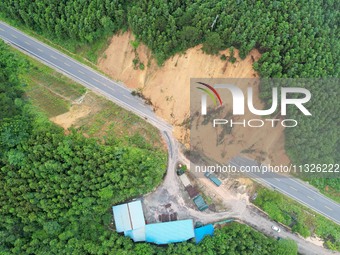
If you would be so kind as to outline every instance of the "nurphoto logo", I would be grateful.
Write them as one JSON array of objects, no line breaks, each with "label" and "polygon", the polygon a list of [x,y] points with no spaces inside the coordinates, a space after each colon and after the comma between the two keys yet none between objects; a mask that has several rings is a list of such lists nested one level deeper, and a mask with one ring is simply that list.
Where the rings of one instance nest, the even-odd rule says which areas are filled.
[{"label": "nurphoto logo", "polygon": [[[298,108],[305,116],[310,116],[312,115],[304,105],[305,103],[309,102],[311,98],[311,94],[308,89],[299,87],[280,87],[282,88],[273,87],[272,90],[271,105],[269,109],[256,109],[254,105],[253,87],[248,87],[246,96],[241,89],[235,85],[231,84],[219,84],[211,85],[201,82],[196,82],[202,86],[195,87],[203,92],[201,96],[201,115],[207,115],[207,98],[208,95],[214,104],[219,107],[223,106],[222,96],[224,92],[231,93],[232,99],[232,114],[235,116],[240,116],[245,115],[245,98],[247,98],[247,106],[249,111],[253,114],[259,116],[267,116],[273,114],[278,110],[278,106],[280,105],[280,116],[287,116],[287,109],[288,105]],[[294,119],[273,119],[269,118],[263,119],[256,119],[244,120],[236,122],[231,119],[217,119],[213,119],[213,126],[230,124],[231,126],[238,125],[253,127],[261,127],[267,123],[271,123],[272,127],[276,126],[277,123],[281,123],[282,126],[287,127],[295,127],[299,123]],[[280,97],[278,92],[280,89]],[[219,89],[220,93],[216,90]]]}]

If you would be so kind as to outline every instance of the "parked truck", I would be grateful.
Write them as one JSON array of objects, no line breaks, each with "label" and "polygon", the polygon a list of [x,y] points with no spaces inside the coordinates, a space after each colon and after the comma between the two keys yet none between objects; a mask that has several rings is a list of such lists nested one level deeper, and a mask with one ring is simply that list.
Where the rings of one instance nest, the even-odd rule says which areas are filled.
[{"label": "parked truck", "polygon": [[207,171],[204,175],[213,182],[216,186],[220,186],[222,183],[216,176],[215,174],[208,172]]}]

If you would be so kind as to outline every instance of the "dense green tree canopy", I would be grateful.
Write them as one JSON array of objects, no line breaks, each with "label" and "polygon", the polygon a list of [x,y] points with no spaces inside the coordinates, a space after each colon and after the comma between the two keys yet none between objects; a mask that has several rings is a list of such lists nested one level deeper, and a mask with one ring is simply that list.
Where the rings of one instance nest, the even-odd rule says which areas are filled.
[{"label": "dense green tree canopy", "polygon": [[[65,137],[60,130],[32,111],[22,98],[21,84],[18,71],[24,68],[20,60],[8,53],[1,43],[0,66],[0,147],[0,183],[4,188],[0,200],[3,216],[0,220],[0,249],[6,251],[43,254],[49,245],[55,249],[52,253],[72,253],[75,248],[79,254],[90,253],[107,253],[107,249],[114,247],[117,255],[134,250],[136,254],[152,253],[154,247],[143,243],[134,245],[129,241],[106,231],[103,222],[107,217],[107,203],[118,202],[146,191],[160,181],[162,169],[154,169],[159,163],[157,152],[147,153],[142,149],[113,147],[107,144],[100,145],[94,140],[86,139],[75,133]],[[263,1],[240,0],[236,1],[219,0],[147,1],[93,1],[87,0],[57,1],[5,0],[0,2],[1,13],[54,40],[83,44],[90,44],[121,29],[131,28],[138,40],[145,43],[153,52],[159,64],[177,52],[185,51],[189,47],[203,42],[205,52],[215,54],[219,50],[233,46],[239,50],[239,54],[242,59],[254,48],[258,48],[263,56],[253,65],[262,77],[299,78],[339,77],[340,66],[339,19],[339,3],[333,0],[319,1],[315,0]],[[287,131],[286,146],[289,155],[295,163],[329,163],[340,162],[339,118],[336,114],[340,112],[339,101],[334,101],[339,92],[339,86],[326,87],[321,85],[313,88],[314,95],[323,100],[313,103],[311,110],[319,122],[302,121],[299,127]],[[207,253],[215,252],[221,243],[195,247],[189,243],[170,247],[165,252],[175,249],[173,253],[183,254],[193,248]],[[339,190],[339,179],[317,179],[310,180],[315,185],[321,188],[330,187]],[[271,86],[262,86],[263,99],[268,94]],[[233,242],[229,254],[241,252]],[[296,112],[291,111],[288,118],[302,118]],[[219,16],[213,28],[211,26],[217,15]],[[241,251],[250,249],[247,243]],[[88,150],[94,150],[96,154],[89,154]],[[141,171],[143,182],[139,182]],[[333,93],[331,97],[327,97],[327,93]],[[109,173],[103,169],[113,169]],[[104,234],[93,237],[99,232]]]},{"label": "dense green tree canopy", "polygon": [[[239,54],[242,59],[254,48],[258,48],[262,54],[260,60],[254,64],[254,68],[260,73],[261,77],[292,78],[300,78],[339,77],[340,66],[339,19],[338,11],[339,3],[333,0],[319,1],[315,0],[263,1],[239,0],[240,1],[215,0],[153,1],[82,1],[78,0],[68,1],[39,1],[21,0],[17,1],[5,0],[0,3],[0,9],[2,13],[53,39],[85,44],[121,29],[131,28],[138,40],[145,43],[153,52],[159,64],[163,63],[166,59],[177,52],[182,51],[199,43],[203,43],[203,50],[210,54],[215,54],[220,50],[232,46],[239,49]],[[339,117],[332,122],[319,122],[319,125],[314,125],[310,122],[304,122],[297,128],[289,130],[287,136],[287,151],[295,163],[318,163],[339,162]],[[317,105],[313,105],[315,117],[319,119],[323,112],[331,112],[335,114],[339,112],[339,103],[332,109],[333,104],[325,99]],[[261,87],[264,96],[269,93],[270,87]],[[288,117],[299,118],[294,111]],[[326,93],[316,89],[312,93]],[[322,144],[322,148],[314,149],[318,144]],[[212,28],[215,17],[216,21]]]},{"label": "dense green tree canopy", "polygon": [[[50,254],[51,246],[54,254],[72,254],[74,250],[83,255],[77,247],[81,240],[85,244],[87,239],[97,243],[102,232],[106,232],[112,216],[110,212],[110,205],[139,195],[149,191],[160,182],[166,168],[165,159],[162,153],[155,150],[107,144],[102,144],[94,139],[88,139],[75,131],[65,137],[63,129],[49,122],[47,118],[38,113],[24,100],[21,88],[20,73],[25,71],[27,64],[10,51],[6,45],[1,41],[0,46],[0,68],[1,105],[5,104],[9,111],[1,113],[0,126],[0,185],[2,189],[0,196],[0,252],[9,251],[15,254]],[[69,243],[74,243],[62,252],[61,248]]]},{"label": "dense green tree canopy", "polygon": [[[216,231],[215,237],[206,239],[199,245],[189,242],[161,247],[145,243],[135,243],[131,240],[116,233],[111,224],[112,220],[111,205],[149,191],[160,182],[165,169],[163,154],[153,150],[119,145],[103,144],[93,139],[89,139],[74,131],[66,136],[62,129],[51,123],[23,99],[23,93],[21,89],[20,72],[25,71],[27,65],[7,48],[3,42],[0,42],[0,57],[0,75],[1,95],[6,98],[9,109],[15,109],[0,119],[0,188],[0,254],[35,254],[39,255],[54,254],[110,254],[114,255],[121,254],[232,254],[297,254],[295,243],[277,241],[266,237],[246,226],[236,223]],[[279,247],[285,247],[284,251]]]}]

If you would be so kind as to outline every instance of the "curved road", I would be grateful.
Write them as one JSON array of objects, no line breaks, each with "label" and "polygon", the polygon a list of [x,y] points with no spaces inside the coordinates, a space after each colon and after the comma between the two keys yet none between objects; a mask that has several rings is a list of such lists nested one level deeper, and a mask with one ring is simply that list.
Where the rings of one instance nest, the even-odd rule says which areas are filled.
[{"label": "curved road", "polygon": [[[135,113],[145,119],[159,129],[167,142],[169,150],[169,157],[167,178],[174,178],[174,170],[177,160],[184,158],[179,149],[178,142],[172,137],[172,126],[156,116],[150,107],[139,98],[131,95],[131,91],[117,82],[115,82],[96,71],[82,64],[62,53],[45,44],[0,21],[0,37],[6,42],[26,53],[34,57],[40,61],[77,81],[84,86],[101,94],[122,107]],[[337,223],[340,224],[340,206],[326,197],[317,192],[308,185],[300,181],[290,178],[279,179],[276,175],[274,178],[257,178],[258,181],[270,186],[303,204],[311,209],[316,211]],[[255,161],[243,158],[237,158],[230,163],[237,165],[246,164],[256,164]]]}]

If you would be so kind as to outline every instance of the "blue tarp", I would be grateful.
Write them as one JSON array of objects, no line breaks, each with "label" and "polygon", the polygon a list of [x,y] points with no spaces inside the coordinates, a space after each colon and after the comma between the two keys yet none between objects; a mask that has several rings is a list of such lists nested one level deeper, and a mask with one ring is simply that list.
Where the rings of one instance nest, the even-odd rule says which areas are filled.
[{"label": "blue tarp", "polygon": [[210,224],[199,228],[197,228],[194,230],[196,242],[197,243],[201,242],[206,235],[208,235],[213,236],[214,230],[214,228],[212,224]]},{"label": "blue tarp", "polygon": [[150,224],[145,225],[145,234],[147,242],[151,242],[157,244],[165,244],[185,241],[194,237],[193,221],[191,219],[185,220],[166,222],[162,223]]}]

